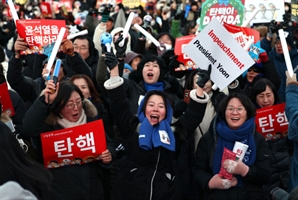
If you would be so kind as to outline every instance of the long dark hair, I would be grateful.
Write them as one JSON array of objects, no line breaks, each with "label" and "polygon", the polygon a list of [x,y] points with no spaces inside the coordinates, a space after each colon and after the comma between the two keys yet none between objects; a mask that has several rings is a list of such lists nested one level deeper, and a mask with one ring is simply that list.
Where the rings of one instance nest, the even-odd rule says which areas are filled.
[{"label": "long dark hair", "polygon": [[76,85],[69,81],[62,81],[61,83],[60,81],[58,93],[53,103],[54,107],[53,105],[52,111],[56,116],[60,116],[60,112],[64,107],[67,103],[73,91],[77,92],[80,96],[83,101],[84,99],[84,97],[80,89]]},{"label": "long dark hair", "polygon": [[226,108],[229,102],[232,98],[237,98],[241,102],[245,109],[247,113],[247,120],[255,116],[255,114],[256,110],[254,105],[251,101],[246,95],[238,93],[231,93],[223,99],[219,104],[218,109],[218,114],[220,118],[226,121],[225,116],[225,114]]},{"label": "long dark hair", "polygon": [[257,95],[265,91],[267,86],[272,90],[274,97],[274,105],[279,103],[281,102],[276,89],[274,85],[270,80],[263,78],[260,79],[254,83],[251,89],[251,93],[250,98],[253,103],[258,107],[259,107],[257,103],[256,104],[256,99]]},{"label": "long dark hair", "polygon": [[[25,153],[16,139],[15,136],[7,125],[0,120],[0,152],[1,166],[6,165],[9,170],[7,173],[11,173],[15,180],[11,180],[16,182],[20,181],[20,185],[26,189],[35,189],[32,193],[39,196],[37,193],[39,193],[41,186],[49,186],[52,180],[52,176],[50,172],[41,164],[34,161]],[[31,188],[27,188],[28,185],[32,186]]]},{"label": "long dark hair", "polygon": [[91,79],[87,76],[83,74],[76,74],[71,77],[69,81],[73,83],[75,79],[81,79],[81,78],[85,80],[86,81],[90,92],[91,98],[91,102],[96,103],[94,102],[98,102],[102,103],[99,93],[97,92],[93,83]]}]

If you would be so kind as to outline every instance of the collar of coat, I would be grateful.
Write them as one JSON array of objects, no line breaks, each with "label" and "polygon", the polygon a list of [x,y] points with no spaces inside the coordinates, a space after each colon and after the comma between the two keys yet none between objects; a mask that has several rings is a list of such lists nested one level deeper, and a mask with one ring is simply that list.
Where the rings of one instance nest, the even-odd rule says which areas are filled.
[{"label": "collar of coat", "polygon": [[[89,118],[93,118],[97,117],[98,113],[97,109],[96,108],[90,100],[86,99],[84,99],[84,104],[83,108],[88,119]],[[46,122],[46,124],[54,126],[58,124],[57,121],[57,116],[55,115],[51,112],[49,116],[47,118],[45,122]]]}]

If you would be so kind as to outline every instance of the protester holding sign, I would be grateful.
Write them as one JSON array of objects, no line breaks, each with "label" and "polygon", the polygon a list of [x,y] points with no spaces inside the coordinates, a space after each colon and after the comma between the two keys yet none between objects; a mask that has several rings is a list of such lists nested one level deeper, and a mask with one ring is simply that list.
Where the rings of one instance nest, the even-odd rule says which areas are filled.
[{"label": "protester holding sign", "polygon": [[[27,112],[23,122],[25,131],[32,137],[39,137],[41,133],[69,128],[73,128],[80,125],[87,124],[95,120],[98,113],[96,109],[89,100],[85,99],[80,89],[72,83],[68,82],[62,82],[55,85],[52,80],[49,80],[43,93],[35,102]],[[107,148],[99,157],[99,161],[90,162],[90,160],[86,160],[84,165],[80,162],[72,166],[67,166],[67,159],[63,160],[63,167],[50,170],[53,175],[53,182],[50,189],[46,195],[46,199],[103,199],[104,192],[103,189],[104,178],[102,168],[109,168],[115,155],[115,150],[108,135],[102,132],[106,137],[106,141],[100,141],[106,143],[107,143]],[[59,150],[58,157],[63,158],[60,151],[72,152],[72,150],[74,143],[66,144],[66,142],[54,147],[56,152]],[[85,137],[88,142],[85,141],[85,147],[80,150],[86,152],[88,147],[95,144],[86,135]],[[40,155],[46,153],[41,151],[41,144],[38,142],[37,147]],[[64,140],[70,142],[66,137]],[[58,167],[56,163],[53,168]],[[65,145],[65,149],[60,147]],[[44,159],[43,155],[40,159]]]},{"label": "protester holding sign", "polygon": [[[15,54],[9,61],[9,66],[7,74],[7,78],[10,85],[23,99],[24,101],[28,101],[32,104],[40,94],[45,87],[45,81],[43,77],[33,80],[31,78],[23,76],[22,71],[22,64],[23,56],[20,55],[20,51],[25,50],[28,44],[22,38],[18,38],[14,45],[15,47]],[[66,62],[62,63],[62,66],[59,73],[58,81],[60,81],[75,74],[84,74],[92,78],[92,71],[82,58],[77,52],[74,52],[74,48],[73,43],[69,40],[65,40],[61,46],[66,55]],[[45,71],[48,59],[46,59],[41,66],[34,66],[37,68],[44,68],[42,73],[45,74],[49,71]],[[52,76],[54,69],[54,64],[50,73]]]},{"label": "protester holding sign", "polygon": [[[282,45],[281,44],[280,37],[278,36],[275,41],[275,45],[273,49],[271,47],[271,42],[273,35],[277,32],[277,28],[275,24],[271,23],[269,27],[269,32],[265,38],[261,41],[261,46],[268,54],[269,58],[274,65],[279,75],[280,79],[280,86],[278,90],[278,94],[282,101],[285,101],[285,97],[286,79],[285,72],[287,69],[283,53]],[[289,32],[285,32],[285,33],[289,33],[285,36],[288,48],[291,61],[293,68],[294,73],[298,73],[297,69],[298,63],[298,54],[297,49],[294,45],[293,40],[293,33]]]},{"label": "protester holding sign", "polygon": [[[256,119],[262,122],[257,124],[257,130],[261,130],[263,135],[266,139],[269,146],[270,168],[270,172],[271,176],[268,184],[264,187],[268,195],[274,187],[278,187],[282,188],[286,190],[287,189],[284,183],[287,182],[289,175],[289,164],[290,156],[288,150],[290,145],[288,139],[287,135],[284,135],[280,132],[273,130],[279,127],[272,127],[274,121],[278,121],[282,127],[285,123],[283,123],[280,117],[273,114],[268,113],[268,117],[258,117],[258,113]],[[274,105],[280,104],[281,102],[278,96],[278,92],[272,82],[267,79],[259,79],[253,86],[251,92],[251,101],[255,104],[256,108],[269,108]]]},{"label": "protester holding sign", "polygon": [[[200,139],[195,156],[194,167],[193,171],[195,180],[199,183],[200,187],[204,189],[204,199],[267,199],[261,186],[267,183],[270,177],[269,168],[268,146],[264,139],[259,133],[255,131],[255,108],[251,101],[244,95],[236,93],[232,93],[220,102],[218,114],[210,125],[209,131]],[[244,157],[243,161],[225,160],[223,158],[224,147],[232,151],[236,141],[246,144],[248,147],[247,152]],[[222,178],[219,174],[221,166],[232,174],[231,180]]]},{"label": "protester holding sign", "polygon": [[[201,86],[190,92],[191,98],[189,108],[185,113],[176,123],[171,126],[172,116],[171,100],[166,93],[155,88],[148,90],[138,109],[136,118],[131,110],[125,91],[125,84],[124,79],[119,76],[117,63],[110,63],[106,55],[106,62],[111,70],[111,78],[106,81],[104,85],[108,92],[111,102],[111,111],[124,141],[125,151],[128,157],[121,165],[116,178],[112,192],[112,199],[182,199],[179,182],[181,178],[177,169],[178,158],[182,155],[181,147],[188,136],[191,135],[203,118],[207,101],[209,100],[209,96],[203,91],[202,86],[206,84],[210,77],[206,70],[202,70],[200,74],[202,78],[196,83]],[[158,61],[153,60],[145,63],[144,70],[154,73],[153,78],[158,78],[153,70],[159,70]]]},{"label": "protester holding sign", "polygon": [[296,75],[295,73],[292,77],[286,72],[287,79],[286,81],[287,85],[286,90],[286,115],[288,119],[289,123],[289,130],[288,135],[289,139],[293,141],[294,145],[294,154],[292,158],[291,157],[290,172],[290,177],[288,185],[288,192],[291,192],[294,188],[298,186],[298,162],[297,158],[298,148],[298,142],[297,131],[298,129],[297,124],[298,126],[297,119],[297,111],[298,91]]}]

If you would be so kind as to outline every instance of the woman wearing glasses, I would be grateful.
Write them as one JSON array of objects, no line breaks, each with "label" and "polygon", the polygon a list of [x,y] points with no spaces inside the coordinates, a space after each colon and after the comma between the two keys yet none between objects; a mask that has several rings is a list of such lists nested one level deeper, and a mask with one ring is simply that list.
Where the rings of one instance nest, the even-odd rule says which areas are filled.
[{"label": "woman wearing glasses", "polygon": [[[55,85],[52,80],[49,80],[43,93],[35,102],[27,112],[23,122],[25,124],[24,129],[31,137],[39,138],[41,133],[82,125],[97,119],[97,111],[96,109],[89,100],[85,99],[83,94],[77,86],[70,82],[62,82]],[[46,199],[103,199],[104,192],[103,189],[103,173],[101,169],[110,167],[115,153],[112,143],[109,137],[106,134],[107,151],[106,149],[99,157],[100,160],[80,165],[67,166],[58,168],[55,168],[55,162],[50,170],[53,176],[53,181],[49,191],[45,192]],[[42,155],[41,147],[41,143],[37,144],[38,152]],[[41,163],[44,158],[41,157]]]},{"label": "woman wearing glasses", "polygon": [[[255,132],[255,109],[253,104],[245,95],[237,93],[232,93],[220,102],[217,116],[213,120],[210,125],[209,131],[200,139],[196,152],[193,171],[195,180],[204,191],[204,199],[267,199],[263,193],[262,185],[266,184],[270,177],[269,168],[268,146],[261,134]],[[246,144],[248,147],[247,152],[244,157],[243,161],[236,161],[228,159],[223,159],[224,147],[232,151],[236,141]],[[219,174],[222,165],[227,171],[233,175],[231,180],[222,178]]]}]

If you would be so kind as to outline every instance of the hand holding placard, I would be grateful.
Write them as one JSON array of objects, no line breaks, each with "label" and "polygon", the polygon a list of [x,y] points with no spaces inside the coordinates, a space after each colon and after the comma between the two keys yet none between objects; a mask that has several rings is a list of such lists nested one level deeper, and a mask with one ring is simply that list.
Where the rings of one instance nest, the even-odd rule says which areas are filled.
[{"label": "hand holding placard", "polygon": [[198,69],[198,73],[197,74],[199,77],[196,83],[200,88],[204,88],[205,84],[210,80],[210,76],[212,67],[211,64],[208,66],[208,70],[200,69]]}]

